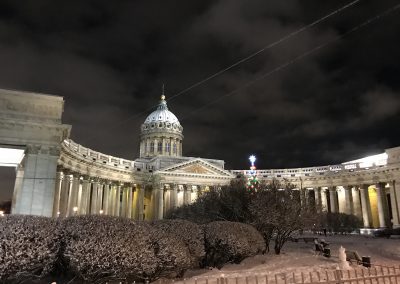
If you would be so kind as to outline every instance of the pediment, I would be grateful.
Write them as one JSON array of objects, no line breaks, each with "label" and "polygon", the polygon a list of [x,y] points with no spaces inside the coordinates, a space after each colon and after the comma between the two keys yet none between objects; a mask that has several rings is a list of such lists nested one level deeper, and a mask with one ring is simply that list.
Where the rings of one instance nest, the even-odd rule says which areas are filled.
[{"label": "pediment", "polygon": [[161,172],[170,173],[198,175],[217,176],[232,177],[231,173],[215,166],[201,159],[196,159],[190,161],[177,164],[160,170]]}]

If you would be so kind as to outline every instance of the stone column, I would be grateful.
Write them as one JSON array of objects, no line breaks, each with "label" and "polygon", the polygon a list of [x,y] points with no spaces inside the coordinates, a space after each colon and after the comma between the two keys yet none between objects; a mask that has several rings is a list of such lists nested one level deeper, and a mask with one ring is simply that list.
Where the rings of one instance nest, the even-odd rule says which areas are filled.
[{"label": "stone column", "polygon": [[143,220],[144,201],[144,192],[145,190],[144,185],[140,184],[142,185],[137,185],[136,188],[137,193],[136,206],[137,214],[136,212],[137,218],[137,220]]},{"label": "stone column", "polygon": [[155,219],[158,220],[162,220],[163,218],[163,214],[164,196],[164,187],[165,186],[161,185],[160,189],[157,190],[156,199],[157,197],[156,203],[156,207],[154,208],[157,215],[155,215]]},{"label": "stone column", "polygon": [[72,216],[78,213],[77,212],[77,210],[75,213],[74,209],[78,204],[77,205],[78,197],[79,185],[80,181],[79,178],[80,178],[79,174],[75,173],[74,172],[72,179],[72,186],[70,192],[68,204],[68,211],[67,216]]},{"label": "stone column", "polygon": [[353,207],[355,217],[356,216],[362,220],[363,218],[361,206],[360,194],[359,190],[357,186],[356,185],[352,191]]},{"label": "stone column", "polygon": [[53,214],[53,207],[56,184],[57,163],[60,153],[59,148],[42,145],[28,145],[25,151],[25,155],[17,172],[17,180],[14,187],[12,210],[12,214],[20,214],[35,215],[51,217]]},{"label": "stone column", "polygon": [[60,200],[60,217],[65,217],[67,216],[68,208],[68,203],[70,192],[70,180],[71,178],[69,172],[65,171],[64,174],[61,187]]},{"label": "stone column", "polygon": [[103,205],[103,195],[104,181],[99,181],[97,193],[97,210],[96,214],[100,214],[100,211],[102,210],[103,214],[104,214]]},{"label": "stone column", "polygon": [[128,216],[126,214],[127,212],[128,194],[126,186],[122,187],[121,190],[122,199],[121,206],[121,215],[119,216],[126,217]]},{"label": "stone column", "polygon": [[322,211],[324,212],[328,212],[328,202],[327,195],[328,191],[329,190],[321,189],[321,203]]},{"label": "stone column", "polygon": [[170,209],[171,197],[171,189],[168,185],[168,188],[165,190],[164,195],[164,204],[163,208],[164,210],[163,214],[165,217],[167,213]]},{"label": "stone column", "polygon": [[60,200],[61,188],[63,177],[63,173],[61,172],[57,172],[56,179],[56,185],[54,199],[53,207],[53,211],[52,215],[53,217],[57,217],[60,215],[58,214],[60,211]]},{"label": "stone column", "polygon": [[372,218],[370,208],[369,197],[368,190],[368,186],[364,185],[361,185],[359,190],[360,190],[361,199],[362,211],[364,227],[367,228],[371,228]]},{"label": "stone column", "polygon": [[380,183],[379,183],[375,185],[375,186],[377,194],[377,204],[378,210],[379,224],[380,228],[387,228],[387,224],[386,221],[387,217],[386,210],[387,202],[386,197],[384,184]]},{"label": "stone column", "polygon": [[338,210],[337,203],[338,205],[337,196],[336,187],[329,187],[330,201],[330,203],[331,213],[335,213],[339,211]]},{"label": "stone column", "polygon": [[115,184],[111,183],[110,185],[109,202],[108,211],[108,215],[113,216],[114,216],[115,211],[116,195],[116,188]]},{"label": "stone column", "polygon": [[89,178],[88,176],[84,176],[82,182],[82,194],[81,201],[79,207],[79,214],[86,215],[87,215],[90,213],[89,208],[90,210],[90,189],[91,191]]},{"label": "stone column", "polygon": [[398,202],[399,196],[397,196],[396,189],[396,183],[394,180],[390,180],[392,181],[389,181],[390,194],[391,206],[392,214],[392,218],[393,228],[397,228],[400,227],[399,219],[400,221]]},{"label": "stone column", "polygon": [[188,184],[190,185],[184,185],[184,189],[183,204],[186,205],[190,204],[191,200],[192,186],[192,185]]},{"label": "stone column", "polygon": [[321,188],[319,187],[314,187],[315,202],[316,210],[319,214],[322,210],[322,203]]},{"label": "stone column", "polygon": [[354,208],[352,194],[352,186],[346,186],[344,187],[345,199],[345,213],[348,214],[354,214]]},{"label": "stone column", "polygon": [[92,183],[93,185],[91,193],[91,208],[90,213],[93,214],[91,215],[98,214],[99,210],[98,209],[98,190],[99,182],[96,178]]},{"label": "stone column", "polygon": [[115,205],[114,216],[120,216],[120,211],[121,199],[120,201],[121,195],[120,197],[121,193],[121,184],[118,184],[117,187],[116,192]]},{"label": "stone column", "polygon": [[127,218],[132,218],[132,214],[133,200],[133,188],[131,184],[130,183],[127,189],[128,191],[128,195],[127,212]]},{"label": "stone column", "polygon": [[175,184],[170,185],[172,186],[170,200],[170,206],[172,210],[177,208],[178,200],[178,186],[179,185]]},{"label": "stone column", "polygon": [[110,183],[109,181],[105,181],[104,186],[104,192],[103,209],[103,214],[105,215],[109,215],[110,192]]}]

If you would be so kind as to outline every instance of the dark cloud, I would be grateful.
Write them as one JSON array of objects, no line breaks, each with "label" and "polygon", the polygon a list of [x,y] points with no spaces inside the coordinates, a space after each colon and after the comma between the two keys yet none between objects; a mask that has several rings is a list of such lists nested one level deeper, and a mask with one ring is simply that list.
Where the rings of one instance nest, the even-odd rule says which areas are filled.
[{"label": "dark cloud", "polygon": [[[0,2],[0,87],[50,93],[65,97],[64,123],[72,124],[72,138],[78,143],[112,155],[132,159],[138,155],[139,129],[146,115],[141,113],[158,103],[162,83],[166,83],[167,98],[313,21],[344,5],[348,1],[264,1],[260,0],[248,1],[220,0],[216,1],[67,1],[33,0],[21,2],[6,0]],[[242,89],[243,85],[269,72],[311,49],[332,39],[355,26],[394,5],[396,1],[372,1],[364,0],[324,22],[264,52],[248,61],[168,102],[170,108],[181,121],[184,128],[184,155],[225,159],[227,168],[247,168],[247,156],[252,152],[259,156],[258,165],[265,168],[310,166],[338,163],[381,151],[385,148],[400,145],[400,138],[396,130],[399,123],[400,96],[399,65],[400,60],[398,35],[400,31],[399,10],[305,58]],[[237,89],[239,91],[214,103],[209,103]]]}]

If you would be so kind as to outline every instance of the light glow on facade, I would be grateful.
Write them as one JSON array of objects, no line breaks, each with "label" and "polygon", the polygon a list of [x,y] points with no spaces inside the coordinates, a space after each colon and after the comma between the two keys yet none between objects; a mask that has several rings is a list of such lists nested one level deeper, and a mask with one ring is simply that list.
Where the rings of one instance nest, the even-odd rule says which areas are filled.
[{"label": "light glow on facade", "polygon": [[387,153],[381,153],[383,154],[372,155],[367,157],[352,161],[343,163],[344,164],[353,164],[358,163],[360,168],[367,168],[375,166],[383,166],[387,164],[387,160],[388,156]]},{"label": "light glow on facade", "polygon": [[0,148],[0,166],[7,167],[17,167],[20,163],[22,160],[24,156],[24,150],[22,149],[2,148]]}]

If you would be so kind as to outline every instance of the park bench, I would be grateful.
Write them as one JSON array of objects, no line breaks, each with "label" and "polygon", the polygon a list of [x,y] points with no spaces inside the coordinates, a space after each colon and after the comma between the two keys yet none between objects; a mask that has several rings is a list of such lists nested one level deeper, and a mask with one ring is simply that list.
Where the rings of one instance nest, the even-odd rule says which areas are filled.
[{"label": "park bench", "polygon": [[324,240],[320,240],[317,238],[314,239],[315,248],[315,252],[320,255],[322,255],[326,257],[330,257],[331,256],[330,252],[329,243],[325,242]]},{"label": "park bench", "polygon": [[319,239],[315,237],[304,237],[301,239],[303,239],[305,243],[312,242],[316,242],[314,241]]},{"label": "park bench", "polygon": [[351,263],[356,262],[354,263],[361,264],[363,263],[362,259],[358,253],[356,252],[358,251],[351,251],[347,250],[345,251],[346,255],[346,260],[350,262]]},{"label": "park bench", "polygon": [[319,239],[316,237],[293,237],[292,236],[291,241],[295,242],[299,242],[297,241],[302,240],[306,243],[310,242],[314,242],[314,241]]}]

